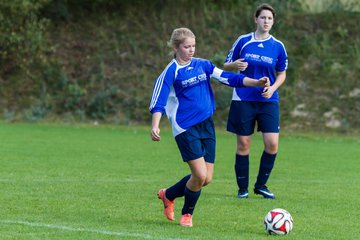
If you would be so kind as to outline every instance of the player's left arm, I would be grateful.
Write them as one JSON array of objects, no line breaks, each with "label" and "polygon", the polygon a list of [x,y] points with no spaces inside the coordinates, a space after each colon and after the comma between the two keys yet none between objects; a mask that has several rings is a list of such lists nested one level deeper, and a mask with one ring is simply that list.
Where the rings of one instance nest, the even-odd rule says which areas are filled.
[{"label": "player's left arm", "polygon": [[270,81],[268,77],[263,77],[259,79],[253,79],[246,76],[244,74],[225,71],[215,66],[211,61],[205,59],[204,64],[204,71],[208,74],[209,78],[209,79],[213,78],[217,80],[222,84],[232,87],[242,88],[243,87],[253,87],[257,86],[262,87],[266,87],[270,86]]},{"label": "player's left arm", "polygon": [[270,81],[268,77],[263,77],[259,79],[256,79],[250,78],[240,73],[236,73],[225,71],[214,66],[213,73],[209,76],[219,81],[220,83],[233,87],[239,87],[237,88],[244,87],[257,87],[255,86],[264,87],[269,87],[270,85]]},{"label": "player's left arm", "polygon": [[270,86],[269,87],[265,87],[263,91],[262,96],[263,97],[268,99],[272,97],[273,93],[285,82],[286,76],[286,71],[281,71],[283,72],[278,72],[277,75],[275,82]]},{"label": "player's left arm", "polygon": [[288,59],[285,47],[282,43],[279,46],[278,50],[279,52],[278,59],[277,63],[275,67],[276,72],[277,72],[275,81],[274,82],[271,86],[267,87],[264,88],[262,95],[263,97],[268,99],[272,97],[274,93],[284,82],[286,78],[286,72],[288,65]]}]

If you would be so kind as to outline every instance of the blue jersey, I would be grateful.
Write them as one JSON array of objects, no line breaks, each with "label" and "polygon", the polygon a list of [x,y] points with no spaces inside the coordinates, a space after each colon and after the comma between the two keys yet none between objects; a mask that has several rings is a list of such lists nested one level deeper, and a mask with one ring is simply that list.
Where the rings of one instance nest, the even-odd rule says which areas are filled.
[{"label": "blue jersey", "polygon": [[[248,62],[248,66],[245,71],[241,72],[247,76],[253,78],[258,79],[265,76],[269,77],[271,85],[276,81],[276,72],[281,72],[286,71],[288,64],[287,53],[284,44],[271,35],[265,39],[255,39],[255,33],[249,33],[249,34],[240,36],[233,45],[226,58],[225,63],[233,62],[243,57],[245,62]],[[263,98],[261,95],[263,88],[259,87],[246,89],[240,88],[234,88],[232,100],[245,101],[249,101],[268,102],[266,101],[278,102],[279,98],[278,91],[275,91],[270,99]]]},{"label": "blue jersey", "polygon": [[174,136],[178,135],[193,126],[212,116],[215,111],[215,105],[214,96],[210,82],[211,78],[217,79],[220,83],[234,87],[243,87],[243,80],[246,75],[223,71],[218,68],[211,62],[207,60],[198,58],[192,58],[190,62],[185,65],[181,65],[174,59],[170,62],[155,82],[149,109],[151,113],[160,112],[167,115],[171,124]]}]

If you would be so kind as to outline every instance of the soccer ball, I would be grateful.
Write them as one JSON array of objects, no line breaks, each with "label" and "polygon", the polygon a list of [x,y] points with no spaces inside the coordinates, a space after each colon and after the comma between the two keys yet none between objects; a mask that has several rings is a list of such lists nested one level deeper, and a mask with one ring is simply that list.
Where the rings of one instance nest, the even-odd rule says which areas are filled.
[{"label": "soccer ball", "polygon": [[268,234],[283,235],[290,233],[293,227],[293,219],[289,212],[285,210],[280,208],[276,208],[268,212],[264,220],[265,230]]}]

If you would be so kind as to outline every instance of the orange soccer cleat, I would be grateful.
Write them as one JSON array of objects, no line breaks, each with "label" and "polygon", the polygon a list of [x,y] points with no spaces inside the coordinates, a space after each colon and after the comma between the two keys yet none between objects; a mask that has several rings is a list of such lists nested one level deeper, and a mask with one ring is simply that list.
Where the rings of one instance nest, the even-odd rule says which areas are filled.
[{"label": "orange soccer cleat", "polygon": [[172,221],[175,220],[174,215],[174,206],[175,200],[171,201],[167,199],[165,195],[166,189],[164,188],[165,189],[160,189],[157,195],[159,199],[163,200],[164,210],[163,212],[167,219]]},{"label": "orange soccer cleat", "polygon": [[186,227],[190,227],[194,226],[192,224],[192,215],[190,214],[184,214],[183,216],[182,214],[180,221],[180,225]]}]

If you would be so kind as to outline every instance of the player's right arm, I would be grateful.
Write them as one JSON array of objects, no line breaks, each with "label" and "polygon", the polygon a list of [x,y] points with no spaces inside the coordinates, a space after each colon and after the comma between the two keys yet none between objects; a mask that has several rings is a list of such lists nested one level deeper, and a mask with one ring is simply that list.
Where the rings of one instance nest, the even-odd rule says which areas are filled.
[{"label": "player's right arm", "polygon": [[172,84],[173,85],[175,73],[176,66],[173,60],[165,69],[156,80],[154,85],[153,92],[150,104],[149,110],[152,115],[151,138],[154,141],[160,141],[160,131],[159,124],[162,116],[165,112],[165,108],[169,95]]},{"label": "player's right arm", "polygon": [[223,69],[227,71],[243,71],[247,68],[248,64],[246,61],[245,63],[243,58],[240,58],[240,52],[242,44],[241,42],[242,36],[240,36],[234,43],[232,47],[229,51],[226,59],[223,65]]},{"label": "player's right arm", "polygon": [[226,63],[224,63],[224,70],[231,71],[245,71],[248,65],[248,62],[245,62],[243,58],[239,59],[235,60],[237,61]]},{"label": "player's right arm", "polygon": [[160,131],[159,124],[162,116],[161,112],[154,112],[152,115],[152,120],[151,135],[151,139],[154,141],[160,141],[161,137],[160,136]]},{"label": "player's right arm", "polygon": [[167,102],[171,87],[173,84],[175,76],[176,64],[174,61],[171,61],[156,80],[154,85],[153,90],[152,96],[149,108],[149,110],[152,114],[155,112],[161,112],[163,115],[165,112],[165,107]]}]

